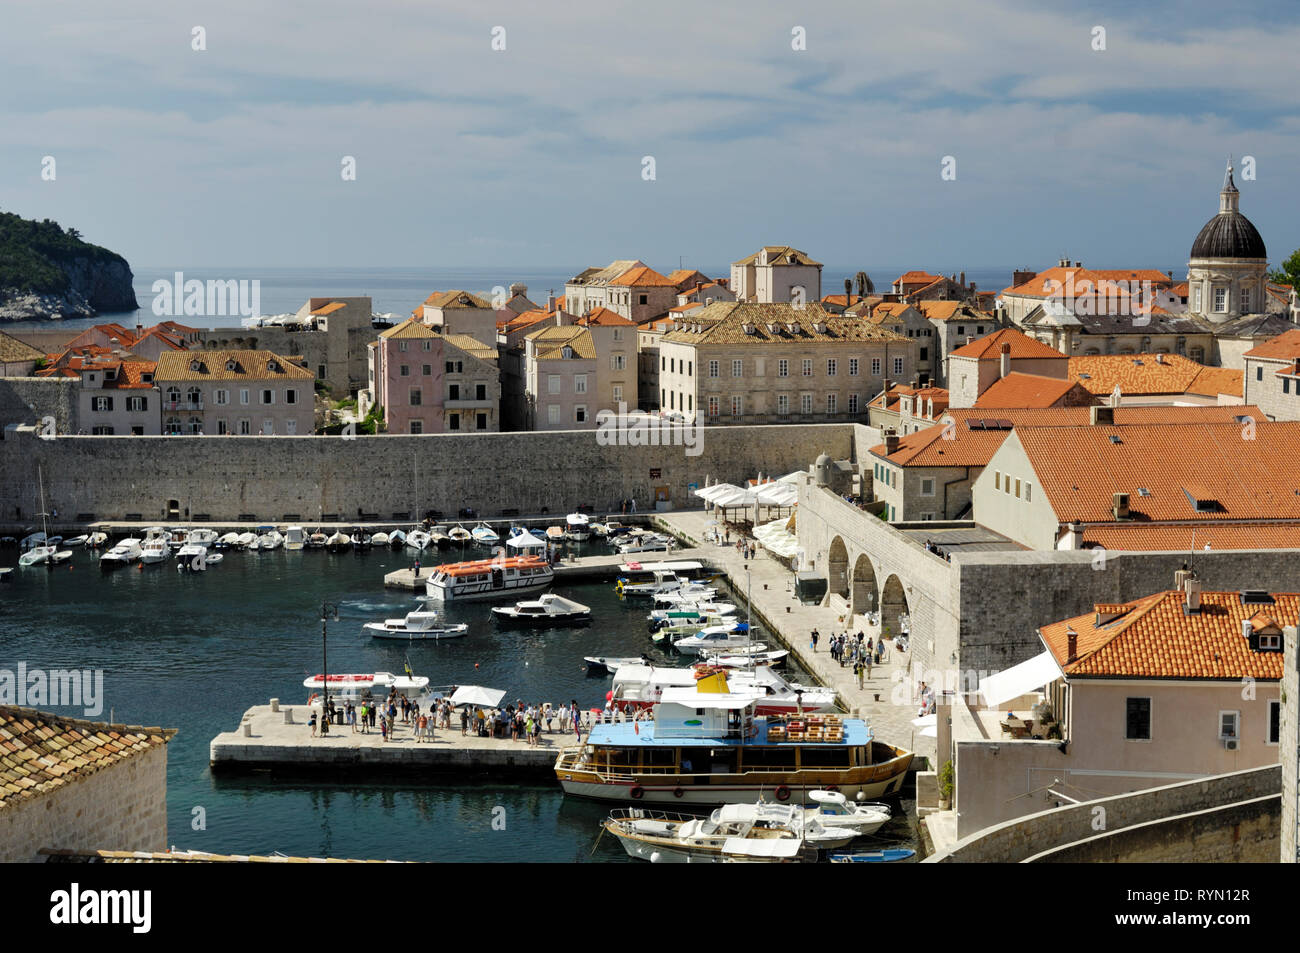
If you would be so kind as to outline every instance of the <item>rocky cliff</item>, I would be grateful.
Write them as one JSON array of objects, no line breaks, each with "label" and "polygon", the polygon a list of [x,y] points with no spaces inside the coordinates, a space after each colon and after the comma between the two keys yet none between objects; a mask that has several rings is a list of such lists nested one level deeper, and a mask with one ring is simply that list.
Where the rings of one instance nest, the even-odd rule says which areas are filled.
[{"label": "rocky cliff", "polygon": [[132,285],[132,272],[125,259],[107,249],[84,242],[75,229],[65,230],[53,221],[35,222],[7,213],[0,213],[0,320],[57,319],[67,317],[90,317],[102,312],[134,311],[138,305]]}]

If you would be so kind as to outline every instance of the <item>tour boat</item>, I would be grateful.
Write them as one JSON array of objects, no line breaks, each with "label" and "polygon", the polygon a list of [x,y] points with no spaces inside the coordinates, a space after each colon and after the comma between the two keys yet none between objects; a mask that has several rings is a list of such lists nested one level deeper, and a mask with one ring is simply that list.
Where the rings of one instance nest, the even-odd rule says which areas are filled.
[{"label": "tour boat", "polygon": [[752,803],[759,795],[799,804],[814,790],[839,790],[848,798],[876,798],[900,792],[913,756],[909,751],[875,740],[866,721],[827,714],[779,718],[757,717],[754,710],[761,697],[755,693],[730,693],[722,675],[701,679],[695,687],[665,689],[659,703],[646,716],[631,721],[595,724],[582,744],[563,749],[555,763],[556,776],[567,794],[612,801],[717,805]]},{"label": "tour boat", "polygon": [[571,513],[566,516],[566,528],[565,535],[567,539],[574,541],[585,541],[591,537],[590,519],[584,514],[580,513]]},{"label": "tour boat", "polygon": [[554,579],[554,573],[547,561],[531,556],[517,556],[444,564],[436,567],[426,581],[426,592],[429,597],[440,602],[483,600],[523,594],[546,589]]},{"label": "tour boat", "polygon": [[852,832],[828,829],[815,821],[808,823],[797,809],[788,805],[756,804],[729,804],[717,809],[707,818],[638,809],[615,810],[602,825],[605,831],[615,836],[629,856],[657,863],[718,863],[742,859],[749,862],[815,862],[819,845],[844,844],[853,839]]},{"label": "tour boat", "polygon": [[545,593],[536,600],[519,602],[510,607],[495,607],[491,610],[496,620],[503,624],[509,624],[539,626],[580,623],[590,621],[591,608],[553,593]]},{"label": "tour boat", "polygon": [[707,652],[721,652],[732,653],[736,650],[753,644],[752,633],[748,623],[740,622],[731,622],[699,629],[694,635],[673,641],[673,646],[680,652],[687,654],[701,654]]},{"label": "tour boat", "polygon": [[141,557],[141,540],[134,538],[128,538],[120,541],[100,557],[100,566],[104,569],[113,569],[132,564]]},{"label": "tour boat", "polygon": [[145,540],[141,547],[140,562],[147,565],[157,564],[165,561],[170,558],[172,553],[166,536],[154,536]]},{"label": "tour boat", "polygon": [[307,534],[302,526],[295,525],[287,527],[284,537],[284,546],[287,551],[300,551],[305,548],[307,540]]},{"label": "tour boat", "polygon": [[624,666],[629,665],[652,665],[648,657],[643,655],[639,657],[584,657],[587,674],[592,676],[614,674]]},{"label": "tour boat", "polygon": [[489,526],[485,522],[481,522],[471,530],[471,535],[476,543],[489,546],[494,545],[500,541],[499,535]]},{"label": "tour boat", "polygon": [[[766,666],[759,666],[749,670],[727,671],[727,681],[732,691],[755,695],[755,714],[761,716],[787,715],[802,712],[833,712],[837,710],[836,693],[833,689],[792,683]],[[714,666],[678,668],[637,665],[624,665],[614,674],[611,703],[618,711],[633,711],[649,709],[661,700],[665,692],[692,687],[702,678],[707,678],[719,670]]]},{"label": "tour boat", "polygon": [[393,618],[380,622],[365,623],[364,628],[373,638],[408,640],[435,640],[462,637],[468,633],[468,625],[464,623],[450,624],[442,622],[439,612],[425,609],[408,612],[404,618]]},{"label": "tour boat", "polygon": [[405,536],[404,543],[406,547],[416,550],[418,552],[425,550],[429,546],[431,539],[430,534],[421,529],[414,529]]},{"label": "tour boat", "polygon": [[873,835],[891,819],[892,811],[888,805],[876,803],[852,803],[839,791],[816,790],[808,794],[813,806],[805,807],[805,817],[810,819],[814,817],[825,825],[853,830],[860,836]]}]

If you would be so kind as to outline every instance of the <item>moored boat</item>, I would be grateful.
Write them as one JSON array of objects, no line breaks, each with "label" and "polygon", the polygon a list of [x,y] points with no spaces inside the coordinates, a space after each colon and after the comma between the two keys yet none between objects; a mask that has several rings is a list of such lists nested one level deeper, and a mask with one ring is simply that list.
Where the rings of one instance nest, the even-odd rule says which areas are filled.
[{"label": "moored boat", "polygon": [[350,535],[337,531],[327,538],[326,545],[327,552],[336,553],[345,552],[351,548],[352,544]]},{"label": "moored boat", "polygon": [[438,612],[426,609],[421,609],[407,613],[404,618],[393,618],[380,622],[365,623],[364,630],[373,638],[409,640],[435,640],[462,637],[468,633],[468,625],[464,623],[451,624],[443,622]]},{"label": "moored boat", "polygon": [[404,543],[406,547],[414,550],[420,552],[424,550],[429,546],[431,538],[429,534],[423,530],[415,529],[405,535]]},{"label": "moored boat", "polygon": [[109,550],[100,556],[100,566],[104,569],[110,569],[119,568],[136,562],[141,555],[141,540],[136,538],[127,538],[120,541]]},{"label": "moored boat", "polygon": [[493,546],[500,541],[499,535],[489,526],[485,522],[481,522],[471,530],[471,534],[475,542],[481,545]]},{"label": "moored boat", "polygon": [[702,654],[708,652],[733,654],[740,650],[757,645],[762,647],[757,651],[766,651],[766,646],[762,643],[754,643],[750,624],[743,622],[727,622],[699,629],[694,635],[674,640],[672,644],[676,650],[685,654]]},{"label": "moored boat", "polygon": [[510,607],[495,607],[491,610],[495,619],[500,623],[517,625],[538,626],[572,624],[587,622],[591,620],[591,608],[553,593],[545,593],[536,600],[519,602]]},{"label": "moored boat", "polygon": [[721,863],[733,858],[769,862],[811,862],[816,860],[817,850],[807,837],[802,818],[795,810],[784,806],[735,804],[719,808],[706,818],[636,808],[613,811],[603,825],[604,831],[615,836],[629,856],[657,863]]},{"label": "moored boat", "polygon": [[106,544],[108,537],[106,533],[100,531],[89,534],[85,545],[89,548],[100,548]]},{"label": "moored boat", "polygon": [[389,546],[389,533],[381,531],[372,535],[370,539],[371,545],[376,548],[386,547]]},{"label": "moored boat", "polygon": [[154,536],[146,539],[142,545],[139,559],[142,564],[153,565],[163,562],[170,558],[172,554],[166,536]]},{"label": "moored boat", "polygon": [[565,538],[574,541],[584,541],[590,538],[592,534],[589,518],[585,514],[576,512],[566,515]]},{"label": "moored boat", "polygon": [[473,537],[470,531],[458,524],[448,530],[449,539],[454,543],[458,545],[463,545],[473,541]]},{"label": "moored boat", "polygon": [[914,849],[900,848],[891,848],[882,850],[868,851],[858,851],[834,853],[829,854],[827,858],[831,863],[890,863],[907,861],[914,857],[916,853]]},{"label": "moored boat", "polygon": [[530,556],[521,556],[444,564],[435,567],[426,582],[426,593],[431,599],[440,602],[483,600],[523,594],[543,590],[553,582],[554,572],[544,560]]},{"label": "moored boat", "polygon": [[308,535],[302,526],[294,525],[287,527],[284,536],[284,548],[288,551],[299,551],[304,549],[307,543]]},{"label": "moored boat", "polygon": [[622,667],[628,665],[648,665],[652,664],[645,655],[638,657],[585,657],[586,669],[588,675],[596,676],[614,674]]}]

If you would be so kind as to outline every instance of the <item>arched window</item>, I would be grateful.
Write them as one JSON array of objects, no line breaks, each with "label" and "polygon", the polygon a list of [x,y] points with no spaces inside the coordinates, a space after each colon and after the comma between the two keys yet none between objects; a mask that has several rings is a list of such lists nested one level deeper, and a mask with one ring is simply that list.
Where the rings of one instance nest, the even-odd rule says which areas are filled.
[{"label": "arched window", "polygon": [[168,417],[164,424],[164,433],[168,435],[177,435],[181,433],[181,420],[177,417]]},{"label": "arched window", "polygon": [[171,386],[166,390],[166,401],[170,404],[174,405],[180,401],[181,397],[181,393],[179,387]]},{"label": "arched window", "polygon": [[186,393],[186,399],[189,404],[194,405],[199,405],[201,401],[201,390],[196,385],[188,389]]}]

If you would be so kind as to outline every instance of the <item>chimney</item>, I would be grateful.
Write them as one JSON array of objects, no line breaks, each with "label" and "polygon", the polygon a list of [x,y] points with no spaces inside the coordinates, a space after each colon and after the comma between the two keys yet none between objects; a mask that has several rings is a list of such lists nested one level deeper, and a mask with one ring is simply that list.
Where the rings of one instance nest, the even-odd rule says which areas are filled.
[{"label": "chimney", "polygon": [[1185,612],[1189,614],[1199,613],[1201,605],[1201,582],[1189,569],[1183,581],[1184,602]]},{"label": "chimney", "polygon": [[890,389],[893,385],[893,382],[888,377],[884,377],[882,383],[883,393],[887,395]]},{"label": "chimney", "polygon": [[975,339],[972,335],[967,335],[965,343],[970,345]]},{"label": "chimney", "polygon": [[1078,656],[1078,633],[1071,627],[1067,627],[1067,664],[1076,660]]},{"label": "chimney", "polygon": [[1011,349],[1009,343],[1002,343],[1000,350],[1000,378],[1004,378],[1010,373],[1011,365]]},{"label": "chimney", "polygon": [[1063,541],[1062,549],[1073,550],[1081,549],[1084,526],[1082,522],[1076,520],[1067,524],[1067,531]]},{"label": "chimney", "polygon": [[1161,353],[1156,353],[1156,363],[1161,365],[1165,364],[1164,355]]},{"label": "chimney", "polygon": [[1058,267],[1064,268],[1068,268],[1070,265],[1070,260],[1067,258],[1058,259]]},{"label": "chimney", "polygon": [[892,428],[888,428],[883,431],[883,435],[885,440],[886,455],[891,455],[898,449],[899,441],[899,436],[896,430]]},{"label": "chimney", "polygon": [[1110,406],[1093,406],[1089,408],[1090,410],[1090,424],[1094,426],[1099,425],[1114,425],[1114,407]]},{"label": "chimney", "polygon": [[548,294],[546,302],[546,309],[548,312],[552,312],[556,310],[557,299],[553,293]]}]

